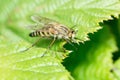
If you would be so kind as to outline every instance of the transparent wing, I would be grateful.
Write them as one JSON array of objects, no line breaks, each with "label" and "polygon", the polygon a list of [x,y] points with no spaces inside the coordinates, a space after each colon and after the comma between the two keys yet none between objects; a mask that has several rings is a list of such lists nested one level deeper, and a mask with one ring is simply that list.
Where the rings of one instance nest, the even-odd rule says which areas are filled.
[{"label": "transparent wing", "polygon": [[43,24],[43,25],[53,22],[57,22],[48,18],[36,15],[32,15],[34,16],[31,16],[31,19],[35,22],[39,24]]},{"label": "transparent wing", "polygon": [[25,26],[29,29],[36,30],[37,30],[43,27],[44,27],[44,25],[36,24],[32,24],[30,25]]}]

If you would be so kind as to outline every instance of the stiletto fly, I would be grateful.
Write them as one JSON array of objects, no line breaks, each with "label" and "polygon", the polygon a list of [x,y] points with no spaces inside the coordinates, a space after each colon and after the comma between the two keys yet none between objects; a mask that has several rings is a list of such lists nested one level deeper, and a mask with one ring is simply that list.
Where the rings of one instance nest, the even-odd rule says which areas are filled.
[{"label": "stiletto fly", "polygon": [[[77,38],[75,37],[76,33],[76,31],[72,30],[74,29],[69,28],[66,26],[56,21],[52,20],[48,18],[35,15],[36,16],[32,16],[31,19],[37,24],[28,26],[34,28],[34,31],[29,34],[30,37],[39,37],[46,38],[44,37],[51,38],[53,39],[49,46],[47,47],[50,48],[52,46],[56,39],[63,39],[69,43],[72,44],[71,42],[77,43],[77,39],[76,41]],[[36,44],[40,39],[39,39],[33,44],[31,45],[33,46],[31,46],[24,51],[28,50]]]}]

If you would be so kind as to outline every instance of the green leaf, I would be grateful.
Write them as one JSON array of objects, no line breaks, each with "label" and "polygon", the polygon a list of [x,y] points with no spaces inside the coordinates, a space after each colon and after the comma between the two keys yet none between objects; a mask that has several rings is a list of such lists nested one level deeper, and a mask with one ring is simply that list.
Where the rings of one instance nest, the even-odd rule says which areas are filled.
[{"label": "green leaf", "polygon": [[[57,21],[68,26],[71,29],[74,25],[75,27],[73,28],[78,30],[76,37],[77,37],[83,41],[89,40],[88,39],[88,35],[89,33],[93,33],[100,29],[99,22],[101,22],[104,20],[112,19],[111,16],[112,15],[116,17],[117,17],[120,12],[120,1],[118,0],[89,0],[83,1],[85,0],[10,0],[0,0],[0,24],[1,22],[0,29],[0,75],[0,79],[10,80],[15,79],[19,80],[17,79],[23,80],[21,79],[36,80],[34,79],[50,80],[54,79],[61,80],[68,80],[72,79],[72,78],[67,70],[62,66],[61,61],[67,57],[62,55],[68,55],[68,52],[63,50],[64,41],[56,41],[51,49],[46,53],[44,57],[41,57],[46,50],[51,41],[52,40],[41,39],[39,43],[28,51],[20,53],[20,51],[25,49],[27,48],[36,41],[36,38],[29,38],[28,34],[31,33],[29,32],[31,31],[24,27],[27,25],[34,24],[31,20],[30,22],[30,16],[35,15],[35,14],[49,18]],[[115,45],[113,38],[111,39],[112,38],[107,39],[104,36],[106,44],[103,44],[104,42],[105,41],[101,41],[96,50],[96,45],[93,48],[93,52],[98,51],[98,54],[103,53],[98,50],[97,49],[102,48],[104,47],[102,46],[107,44],[108,46],[107,41],[112,43],[113,41],[113,48],[108,49],[108,47],[105,47],[108,52],[108,53],[112,53],[115,49],[113,49]],[[91,61],[87,66],[89,67],[84,69],[87,71],[90,66],[88,66],[88,65],[92,63]],[[95,59],[99,56],[93,56],[96,57],[92,59]],[[85,56],[89,57],[89,54]],[[84,75],[87,73],[81,73]],[[108,69],[104,71],[107,71],[108,73]],[[107,33],[105,31],[105,33],[103,35]],[[74,48],[70,46],[72,49]],[[81,45],[77,46],[80,47]],[[87,47],[88,48],[92,46]],[[106,74],[109,75],[109,73]],[[92,44],[95,45],[97,44]],[[73,66],[68,66],[71,67]],[[79,65],[78,68],[79,70]],[[110,66],[109,69],[111,68]],[[89,77],[88,75],[87,78]],[[108,79],[110,78],[105,78]]]},{"label": "green leaf", "polygon": [[60,61],[56,58],[55,57],[53,54],[49,55],[47,53],[44,57],[40,57],[42,56],[44,51],[46,50],[42,48],[34,48],[26,52],[21,53],[20,50],[21,52],[21,47],[24,48],[21,46],[28,44],[24,41],[21,41],[16,44],[15,43],[11,43],[4,38],[6,37],[1,37],[0,35],[0,45],[1,43],[0,48],[0,75],[1,73],[0,78],[2,80],[2,79],[7,80],[15,80],[13,79],[22,80],[26,79],[29,80],[51,80],[55,79],[60,80],[70,80],[70,79],[72,80],[72,78],[69,73],[62,65]]},{"label": "green leaf", "polygon": [[[14,0],[12,2],[11,0],[8,4],[6,3],[7,7],[5,6],[0,10],[4,12],[2,12],[0,16],[3,17],[7,15],[3,13],[5,12],[3,11],[8,11],[6,13],[10,14],[11,16],[8,17],[6,21],[7,21],[8,24],[9,22],[8,26],[12,26],[11,27],[9,28],[14,27],[18,30],[19,30],[16,26],[20,27],[24,27],[26,25],[31,23],[28,21],[31,15],[38,14],[38,15],[47,17],[60,22],[68,26],[68,27],[72,27],[75,25],[77,26],[75,27],[78,31],[77,37],[80,39],[85,40],[83,41],[88,40],[87,35],[88,33],[92,33],[96,31],[101,28],[98,23],[104,21],[102,20],[112,19],[111,16],[112,15],[116,16],[117,17],[120,12],[120,4],[119,0],[107,0],[109,1],[101,0],[86,0],[88,1],[80,0],[74,0],[76,1],[70,0],[45,0],[37,1],[29,0],[24,1]],[[18,7],[14,7],[17,5],[19,5]],[[11,1],[11,4],[9,4],[10,3]],[[3,19],[5,18],[0,18]],[[20,36],[22,36],[21,34]]]},{"label": "green leaf", "polygon": [[120,78],[120,58],[115,62],[114,67],[112,70],[113,73],[116,79],[117,80],[119,80]]},{"label": "green leaf", "polygon": [[115,80],[115,78],[111,72],[109,71],[113,68],[112,57],[112,53],[116,51],[117,49],[116,43],[114,37],[111,33],[108,27],[104,25],[104,29],[100,30],[97,34],[96,32],[95,35],[91,37],[91,41],[86,42],[85,44],[80,44],[82,45],[78,47],[79,51],[77,52],[72,53],[69,58],[65,60],[64,65],[69,69],[67,70],[71,71],[73,76],[74,76],[75,80]]}]

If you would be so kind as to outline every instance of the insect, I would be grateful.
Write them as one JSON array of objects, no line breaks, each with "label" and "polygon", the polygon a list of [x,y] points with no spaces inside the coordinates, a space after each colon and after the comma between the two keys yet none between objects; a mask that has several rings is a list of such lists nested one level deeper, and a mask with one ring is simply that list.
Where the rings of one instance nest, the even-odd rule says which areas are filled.
[{"label": "insect", "polygon": [[[53,39],[49,46],[47,47],[49,48],[53,45],[56,39],[62,39],[68,42],[68,43],[72,43],[71,42],[77,43],[76,32],[75,30],[71,29],[64,25],[56,21],[52,20],[48,18],[43,17],[35,15],[30,18],[37,24],[29,26],[35,29],[34,30],[34,31],[29,34],[30,37],[39,37],[46,38],[44,37],[48,38],[52,38]],[[27,50],[34,46],[40,39],[38,39],[33,45],[26,49]]]}]

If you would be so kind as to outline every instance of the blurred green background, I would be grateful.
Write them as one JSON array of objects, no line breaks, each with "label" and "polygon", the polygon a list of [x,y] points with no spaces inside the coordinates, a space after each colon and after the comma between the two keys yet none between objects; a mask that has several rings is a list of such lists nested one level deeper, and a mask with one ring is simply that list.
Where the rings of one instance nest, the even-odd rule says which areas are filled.
[{"label": "blurred green background", "polygon": [[[120,1],[118,0],[62,0],[9,0],[0,0],[0,80],[56,80],[120,80],[120,16],[119,18],[120,10]],[[52,19],[66,25],[70,28],[74,25],[78,25],[74,28],[78,30],[76,37],[83,40],[84,43],[77,44],[73,43],[74,47],[73,45],[66,43],[64,46],[64,42],[58,41],[54,44],[52,48],[45,56],[41,58],[41,56],[47,48],[46,48],[49,44],[50,41],[48,40],[41,39],[37,45],[28,51],[20,53],[20,51],[25,49],[35,42],[37,38],[31,38],[27,35],[32,31],[25,26],[27,26],[32,24],[36,24],[30,19],[31,16],[36,14],[42,16]],[[63,52],[63,46],[69,52]]]}]

